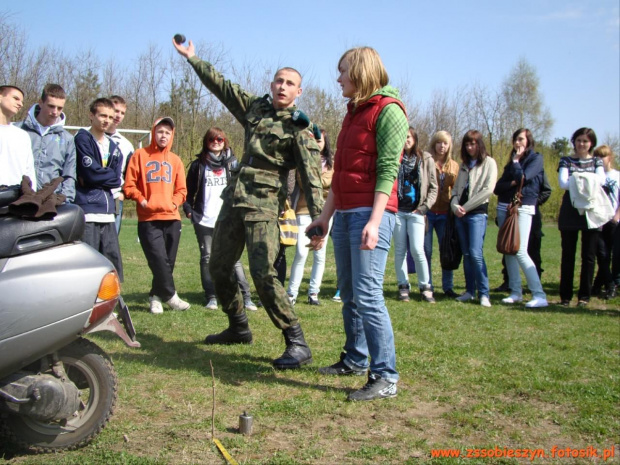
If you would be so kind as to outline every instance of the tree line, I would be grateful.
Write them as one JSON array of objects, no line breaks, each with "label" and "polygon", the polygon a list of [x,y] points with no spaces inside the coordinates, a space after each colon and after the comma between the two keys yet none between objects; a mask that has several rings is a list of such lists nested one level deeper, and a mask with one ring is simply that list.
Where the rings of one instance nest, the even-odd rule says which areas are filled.
[{"label": "tree line", "polygon": [[[42,46],[36,49],[29,46],[27,33],[11,21],[9,15],[0,13],[0,37],[12,39],[0,41],[0,82],[17,85],[25,91],[24,107],[15,119],[23,119],[31,105],[37,102],[45,83],[59,83],[67,93],[65,110],[68,126],[89,126],[88,106],[95,98],[117,94],[123,96],[128,104],[127,115],[121,129],[150,129],[154,120],[163,115],[171,116],[176,122],[174,150],[188,165],[201,149],[203,136],[209,127],[218,126],[225,131],[236,154],[241,157],[243,148],[243,129],[226,109],[202,85],[192,68],[170,47],[163,50],[151,44],[138,54],[129,67],[122,67],[113,57],[103,62],[90,49],[71,56],[53,46]],[[545,155],[545,167],[554,190],[552,197],[543,211],[547,220],[556,219],[561,199],[556,173],[559,156],[572,154],[568,139],[562,137],[546,144],[552,129],[553,119],[540,91],[539,79],[535,69],[525,58],[520,58],[499,86],[493,87],[478,82],[451,90],[437,88],[426,103],[413,100],[410,83],[405,80],[391,83],[399,89],[407,110],[410,123],[418,132],[422,146],[426,147],[435,131],[446,130],[454,137],[453,155],[458,160],[461,136],[469,129],[476,128],[484,134],[489,152],[497,161],[500,168],[506,163],[512,146],[511,135],[517,128],[528,127],[539,142],[536,149]],[[257,62],[238,64],[231,63],[222,45],[196,42],[196,55],[211,63],[228,78],[257,95],[269,93],[269,84],[276,69],[270,64]],[[302,95],[298,100],[298,107],[329,134],[334,146],[347,107],[337,85],[324,89],[305,81]],[[618,135],[607,141],[618,155]],[[140,136],[126,135],[136,145]]]}]

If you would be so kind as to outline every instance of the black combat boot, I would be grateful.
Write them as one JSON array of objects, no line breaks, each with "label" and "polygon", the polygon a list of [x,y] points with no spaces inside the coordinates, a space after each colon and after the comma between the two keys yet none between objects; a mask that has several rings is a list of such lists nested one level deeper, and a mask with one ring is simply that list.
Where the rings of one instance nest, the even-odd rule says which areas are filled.
[{"label": "black combat boot", "polygon": [[220,333],[216,334],[208,335],[205,339],[204,343],[209,345],[218,344],[226,345],[237,344],[251,344],[253,339],[249,326],[247,316],[244,311],[243,313],[231,315],[227,315],[229,320],[229,327]]},{"label": "black combat boot", "polygon": [[286,345],[286,349],[281,356],[273,361],[273,365],[275,369],[296,369],[301,367],[301,366],[312,362],[312,354],[304,338],[303,332],[299,324],[298,325],[292,326],[282,331],[283,333]]}]

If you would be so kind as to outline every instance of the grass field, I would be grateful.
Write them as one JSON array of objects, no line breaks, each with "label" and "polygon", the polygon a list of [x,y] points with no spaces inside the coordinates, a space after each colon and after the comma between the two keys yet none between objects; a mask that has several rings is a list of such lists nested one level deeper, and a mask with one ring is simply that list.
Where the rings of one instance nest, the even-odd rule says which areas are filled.
[{"label": "grass field", "polygon": [[[439,292],[436,305],[422,304],[416,292],[410,303],[398,303],[392,255],[386,270],[385,293],[396,336],[397,364],[401,376],[398,398],[365,403],[347,403],[346,396],[366,381],[358,377],[333,378],[320,375],[315,369],[337,361],[344,339],[339,305],[329,300],[336,288],[333,255],[329,253],[320,307],[311,307],[302,302],[295,306],[314,356],[314,364],[301,370],[276,373],[270,363],[284,349],[283,338],[262,309],[248,314],[256,342],[250,346],[203,346],[204,336],[227,326],[224,313],[205,310],[200,283],[197,246],[191,226],[185,222],[175,273],[178,293],[193,304],[188,312],[167,312],[158,316],[148,313],[147,297],[151,276],[136,238],[136,220],[125,220],[121,236],[126,281],[123,290],[143,347],[131,350],[110,332],[90,336],[112,356],[120,379],[119,402],[113,419],[94,443],[82,450],[43,456],[28,456],[3,443],[0,454],[9,464],[145,464],[226,463],[211,440],[212,384],[210,361],[215,373],[215,435],[239,464],[322,464],[505,463],[602,463],[602,458],[558,458],[567,448],[584,449],[592,445],[602,457],[604,448],[616,455],[606,463],[620,463],[620,300],[605,301],[593,299],[589,308],[559,307],[558,300],[560,241],[556,225],[545,226],[543,244],[543,284],[553,305],[531,311],[522,305],[510,306],[500,304],[503,295],[491,293],[492,309],[443,299]],[[496,226],[488,226],[485,255],[493,288],[501,282],[501,256],[495,252]],[[509,449],[541,449],[546,458],[464,458],[470,448],[473,456],[496,450],[507,456]],[[245,437],[237,433],[238,417],[245,410],[254,417],[254,435]],[[459,449],[462,458],[433,458],[433,449]],[[463,291],[462,270],[455,272],[456,292]],[[438,256],[433,256],[435,282],[440,282]],[[300,297],[307,291],[307,278],[300,290]],[[553,447],[561,452],[551,459]]]}]

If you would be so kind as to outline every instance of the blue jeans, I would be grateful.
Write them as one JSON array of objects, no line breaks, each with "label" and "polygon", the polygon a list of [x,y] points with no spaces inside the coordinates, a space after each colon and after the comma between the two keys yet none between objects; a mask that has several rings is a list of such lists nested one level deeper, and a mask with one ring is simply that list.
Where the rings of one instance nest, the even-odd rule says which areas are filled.
[{"label": "blue jeans", "polygon": [[[429,270],[429,281],[432,287],[432,270],[431,265],[433,238],[433,228],[435,231],[440,244],[444,236],[447,218],[447,213],[443,214],[434,213],[428,210],[427,215],[427,220],[428,228],[424,240],[424,249],[428,264]],[[442,270],[442,290],[445,292],[449,290],[453,290],[453,270]]]},{"label": "blue jeans", "polygon": [[478,290],[478,299],[484,296],[489,297],[489,286],[487,269],[483,253],[483,249],[486,232],[488,215],[484,213],[477,214],[466,214],[463,218],[456,217],[456,226],[463,255],[463,263],[466,285],[466,291],[474,297],[476,289]]},{"label": "blue jeans", "polygon": [[372,250],[360,250],[362,231],[370,217],[370,211],[358,211],[356,212],[335,212],[332,234],[339,287],[343,306],[342,310],[346,340],[344,348],[346,355],[344,360],[347,365],[356,369],[363,370],[369,367],[371,372],[390,382],[396,382],[399,377],[396,367],[396,357],[393,331],[389,314],[384,301],[383,290],[383,282],[385,269],[395,222],[395,214],[385,211],[379,227],[379,239],[376,247]]},{"label": "blue jeans", "polygon": [[[519,267],[523,270],[529,288],[532,292],[534,298],[546,299],[536,267],[528,253],[528,245],[532,220],[535,210],[533,206],[518,208],[518,219],[520,242],[520,247],[517,255],[504,255],[509,281],[509,287],[512,295],[522,296],[522,285]],[[498,207],[497,212],[498,226],[501,228],[507,217],[507,209]]]},{"label": "blue jeans", "polygon": [[117,234],[120,234],[122,216],[123,208],[123,201],[121,200],[116,200],[115,224]]},{"label": "blue jeans", "polygon": [[424,215],[413,213],[399,212],[396,215],[396,219],[393,237],[395,249],[395,268],[398,285],[409,285],[407,270],[406,258],[407,252],[407,240],[409,239],[411,254],[415,263],[415,267],[418,280],[418,285],[420,289],[429,284],[429,269],[424,251],[424,239],[425,219]]},{"label": "blue jeans", "polygon": [[[300,286],[303,278],[304,268],[309,252],[308,244],[310,243],[310,239],[305,235],[305,229],[312,221],[310,215],[301,214],[297,216],[297,223],[299,230],[296,247],[296,253],[291,268],[287,293],[292,297],[297,298]],[[309,285],[308,294],[319,294],[325,267],[326,252],[329,235],[327,235],[322,248],[313,252],[313,263]]]}]

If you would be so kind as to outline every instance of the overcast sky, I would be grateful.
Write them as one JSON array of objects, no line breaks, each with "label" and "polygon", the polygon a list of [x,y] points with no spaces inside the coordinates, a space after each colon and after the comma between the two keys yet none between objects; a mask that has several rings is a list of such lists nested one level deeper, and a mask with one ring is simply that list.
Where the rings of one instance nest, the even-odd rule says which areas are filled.
[{"label": "overcast sky", "polygon": [[101,2],[30,0],[19,2],[3,2],[0,13],[10,13],[10,20],[27,30],[30,46],[53,45],[70,54],[91,49],[104,62],[113,57],[126,66],[152,43],[171,50],[170,37],[180,31],[193,40],[222,44],[232,63],[240,65],[257,61],[274,67],[284,65],[298,68],[312,84],[328,89],[335,80],[337,59],[351,46],[368,45],[379,51],[394,84],[408,81],[412,100],[424,106],[435,90],[453,91],[460,86],[478,82],[492,88],[500,85],[521,56],[537,70],[544,100],[555,121],[550,137],[569,137],[575,129],[585,125],[594,128],[601,140],[607,134],[618,134],[620,106],[620,24],[618,0],[427,1],[349,0],[278,2],[229,0],[211,1],[109,1]]}]

